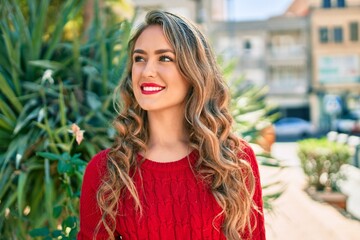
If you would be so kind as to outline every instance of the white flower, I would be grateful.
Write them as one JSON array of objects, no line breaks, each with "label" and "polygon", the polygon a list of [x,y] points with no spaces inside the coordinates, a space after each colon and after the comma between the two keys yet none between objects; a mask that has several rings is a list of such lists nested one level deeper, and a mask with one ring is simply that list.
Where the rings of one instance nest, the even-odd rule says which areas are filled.
[{"label": "white flower", "polygon": [[44,73],[42,77],[41,83],[43,84],[44,83],[47,81],[51,84],[54,84],[54,80],[52,76],[53,72],[53,70],[49,69],[47,69]]}]

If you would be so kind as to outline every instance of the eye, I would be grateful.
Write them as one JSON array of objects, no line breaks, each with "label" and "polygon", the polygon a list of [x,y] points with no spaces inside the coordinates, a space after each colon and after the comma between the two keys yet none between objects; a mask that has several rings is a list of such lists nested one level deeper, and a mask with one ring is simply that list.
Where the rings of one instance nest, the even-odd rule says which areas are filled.
[{"label": "eye", "polygon": [[133,61],[136,62],[144,62],[145,61],[144,58],[138,55],[136,56],[134,56]]},{"label": "eye", "polygon": [[160,56],[159,60],[163,62],[171,62],[174,60],[170,57],[165,55],[161,55],[163,56]]}]

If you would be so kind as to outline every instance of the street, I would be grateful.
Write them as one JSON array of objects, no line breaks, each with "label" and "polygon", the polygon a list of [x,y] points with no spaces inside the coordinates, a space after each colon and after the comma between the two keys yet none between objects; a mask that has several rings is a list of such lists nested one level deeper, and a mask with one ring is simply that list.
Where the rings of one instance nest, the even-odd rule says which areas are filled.
[{"label": "street", "polygon": [[360,239],[360,221],[352,219],[343,215],[336,209],[324,203],[317,202],[311,199],[303,190],[306,185],[306,178],[302,171],[299,161],[296,154],[297,148],[297,144],[292,142],[284,142],[280,143],[275,143],[272,148],[272,152],[273,156],[283,161],[288,167],[281,169],[270,167],[260,166],[260,172],[263,184],[279,180],[283,182],[283,185],[286,189],[282,196],[273,203],[274,210],[269,213],[265,213],[266,230],[267,240],[348,240],[356,240]]}]

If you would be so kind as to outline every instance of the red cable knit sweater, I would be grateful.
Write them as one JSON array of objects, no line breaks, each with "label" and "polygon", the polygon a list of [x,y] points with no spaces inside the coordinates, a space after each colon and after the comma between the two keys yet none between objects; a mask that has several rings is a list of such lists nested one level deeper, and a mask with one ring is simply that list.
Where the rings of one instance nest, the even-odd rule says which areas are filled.
[{"label": "red cable knit sweater", "polygon": [[[121,236],[123,240],[149,239],[154,240],[175,240],[226,239],[221,230],[222,217],[215,218],[221,209],[207,186],[194,175],[189,165],[195,163],[198,157],[197,151],[193,151],[186,157],[177,161],[166,163],[155,162],[147,159],[140,166],[143,185],[141,185],[141,176],[137,173],[133,179],[137,188],[143,209],[143,217],[139,218],[134,209],[134,202],[130,197],[122,200],[116,222],[116,236]],[[77,239],[93,239],[94,231],[101,217],[96,201],[96,192],[101,181],[101,177],[106,170],[106,159],[107,151],[102,151],[95,156],[88,165],[84,177],[80,201],[80,231]],[[243,158],[250,162],[256,179],[256,188],[254,198],[255,203],[262,209],[262,200],[258,166],[253,152],[249,146],[245,145]],[[251,222],[257,226],[251,235],[253,240],[265,240],[264,217],[256,212]],[[96,239],[107,239],[108,235],[104,229],[100,229]],[[244,233],[242,237],[247,238],[250,233]],[[139,154],[138,158],[140,162],[142,158]]]}]

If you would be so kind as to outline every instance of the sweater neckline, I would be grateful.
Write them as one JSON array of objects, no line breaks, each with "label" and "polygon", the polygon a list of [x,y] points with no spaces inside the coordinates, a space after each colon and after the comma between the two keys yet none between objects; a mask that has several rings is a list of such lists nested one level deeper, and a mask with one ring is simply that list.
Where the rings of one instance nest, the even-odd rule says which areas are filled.
[{"label": "sweater neckline", "polygon": [[141,164],[141,168],[145,169],[149,169],[163,171],[167,171],[180,170],[194,165],[194,164],[198,158],[198,154],[197,150],[193,149],[189,154],[178,160],[173,161],[169,162],[159,162],[149,159],[145,158],[139,153],[137,154],[137,158],[138,160]]}]

